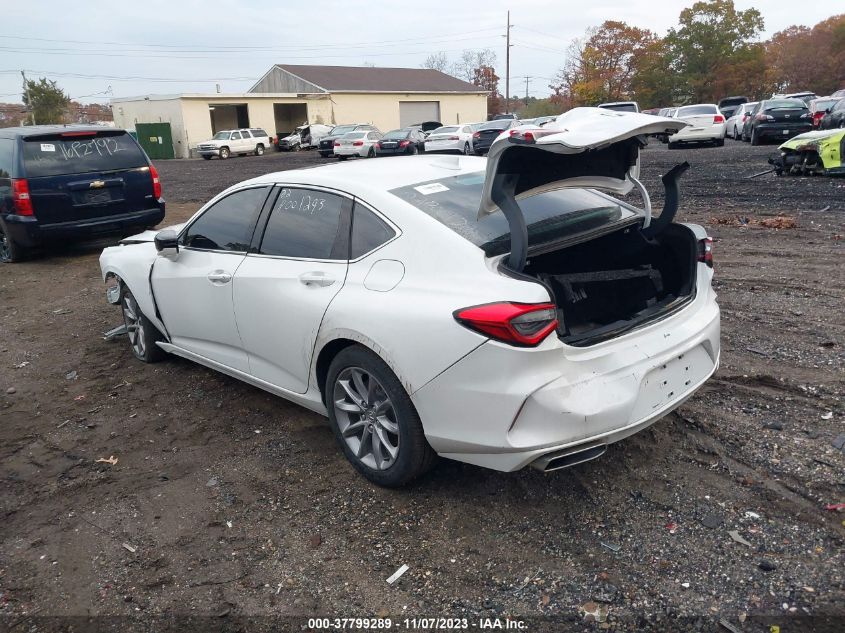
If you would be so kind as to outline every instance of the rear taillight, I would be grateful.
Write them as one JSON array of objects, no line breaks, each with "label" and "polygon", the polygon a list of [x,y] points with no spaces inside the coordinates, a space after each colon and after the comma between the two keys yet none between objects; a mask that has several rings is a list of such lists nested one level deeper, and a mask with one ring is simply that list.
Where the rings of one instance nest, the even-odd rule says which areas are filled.
[{"label": "rear taillight", "polygon": [[363,141],[355,141],[353,142],[353,146],[359,147],[364,145]]},{"label": "rear taillight", "polygon": [[333,145],[335,147],[340,147],[340,142],[336,141],[335,141]]},{"label": "rear taillight", "polygon": [[524,143],[533,144],[541,137],[550,135],[556,132],[539,128],[526,130],[517,129],[509,130],[509,141],[517,143]]},{"label": "rear taillight", "polygon": [[477,132],[473,133],[473,138],[480,138],[481,136],[480,132]]},{"label": "rear taillight", "polygon": [[376,146],[378,149],[382,149],[382,147],[381,142],[378,142],[377,141]]},{"label": "rear taillight", "polygon": [[454,141],[460,140],[460,137],[458,136],[451,136],[447,138],[447,140]]},{"label": "rear taillight", "polygon": [[457,310],[452,314],[458,322],[470,329],[499,341],[517,346],[532,347],[537,345],[557,328],[558,322],[555,305],[551,303],[529,304],[505,302],[496,302]]},{"label": "rear taillight", "polygon": [[11,179],[12,199],[12,205],[14,213],[21,216],[33,216],[34,214],[28,183],[26,179]]},{"label": "rear taillight", "polygon": [[812,118],[812,114],[809,112],[805,113],[800,116],[801,119],[805,119]]},{"label": "rear taillight", "polygon": [[760,113],[755,116],[755,120],[762,121],[773,121],[775,117],[761,113]]},{"label": "rear taillight", "polygon": [[159,175],[155,167],[151,163],[150,168],[150,174],[152,182],[153,188],[153,195],[155,199],[159,199],[162,194],[162,189],[160,181]]},{"label": "rear taillight", "polygon": [[404,140],[399,143],[399,146],[403,148],[408,146],[410,143],[410,141],[406,140]]},{"label": "rear taillight", "polygon": [[714,115],[713,123],[715,124],[717,123],[721,123],[725,122],[725,117],[720,114],[716,114],[718,115]]},{"label": "rear taillight", "polygon": [[712,247],[713,241],[711,237],[707,237],[698,241],[698,262],[704,263],[711,268],[713,267],[713,262]]}]

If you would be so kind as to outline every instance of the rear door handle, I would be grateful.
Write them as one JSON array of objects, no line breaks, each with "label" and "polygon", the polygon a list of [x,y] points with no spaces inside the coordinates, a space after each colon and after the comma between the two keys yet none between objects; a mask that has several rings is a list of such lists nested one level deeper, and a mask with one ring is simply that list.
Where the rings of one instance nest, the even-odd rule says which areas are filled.
[{"label": "rear door handle", "polygon": [[221,270],[215,270],[207,274],[207,279],[211,282],[216,285],[220,285],[225,284],[230,282],[232,278],[231,274],[225,271]]},{"label": "rear door handle", "polygon": [[307,286],[315,286],[324,287],[329,286],[335,283],[335,278],[322,271],[314,271],[301,274],[299,277],[300,282]]}]

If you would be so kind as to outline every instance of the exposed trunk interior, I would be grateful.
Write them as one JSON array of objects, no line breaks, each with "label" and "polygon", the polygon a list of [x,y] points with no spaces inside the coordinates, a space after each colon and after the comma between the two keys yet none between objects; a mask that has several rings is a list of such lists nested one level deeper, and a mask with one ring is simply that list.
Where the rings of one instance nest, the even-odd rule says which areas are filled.
[{"label": "exposed trunk interior", "polygon": [[629,227],[591,240],[548,253],[529,257],[524,273],[538,278],[551,288],[558,308],[559,334],[563,341],[574,346],[585,346],[614,337],[675,310],[694,295],[698,246],[695,236],[687,227],[670,223],[657,235],[649,239],[644,236],[639,226]]}]

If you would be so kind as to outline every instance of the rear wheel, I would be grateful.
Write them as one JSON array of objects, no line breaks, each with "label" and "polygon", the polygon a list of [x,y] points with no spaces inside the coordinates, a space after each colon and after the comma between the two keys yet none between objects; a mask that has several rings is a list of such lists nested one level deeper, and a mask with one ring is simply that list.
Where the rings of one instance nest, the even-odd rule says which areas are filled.
[{"label": "rear wheel", "polygon": [[360,473],[376,484],[389,487],[402,486],[430,469],[437,456],[426,441],[419,417],[407,393],[396,376],[382,359],[368,349],[356,345],[342,350],[332,362],[329,368],[324,395],[332,427],[338,442],[347,458]]},{"label": "rear wheel", "polygon": [[226,147],[222,147],[219,151],[219,155],[220,159],[228,159],[230,155],[230,149]]},{"label": "rear wheel", "polygon": [[13,263],[22,261],[25,257],[27,253],[26,249],[15,243],[11,237],[7,233],[4,225],[0,221],[0,263]]},{"label": "rear wheel", "polygon": [[131,291],[125,289],[121,301],[121,305],[128,336],[130,347],[135,357],[144,362],[150,363],[162,360],[167,354],[155,343],[165,339],[157,329],[141,311]]},{"label": "rear wheel", "polygon": [[367,155],[366,156],[367,158],[371,158],[375,157],[375,150],[373,146],[371,146],[368,151]]},{"label": "rear wheel", "polygon": [[760,144],[760,140],[758,135],[755,129],[752,129],[751,134],[750,142],[752,146],[757,146]]},{"label": "rear wheel", "polygon": [[263,155],[265,150],[263,144],[257,144],[255,150],[255,156],[259,156]]},{"label": "rear wheel", "polygon": [[724,146],[724,138],[720,138],[715,140],[715,145],[716,147],[720,147]]},{"label": "rear wheel", "polygon": [[469,142],[466,142],[464,146],[463,151],[464,155],[471,155],[472,151]]}]

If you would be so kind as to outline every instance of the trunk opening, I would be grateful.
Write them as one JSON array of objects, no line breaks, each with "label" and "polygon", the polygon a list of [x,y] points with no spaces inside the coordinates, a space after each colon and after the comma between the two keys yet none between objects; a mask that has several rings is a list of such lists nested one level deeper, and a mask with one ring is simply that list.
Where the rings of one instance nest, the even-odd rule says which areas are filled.
[{"label": "trunk opening", "polygon": [[582,347],[606,340],[674,312],[694,297],[698,253],[696,237],[690,229],[678,224],[669,224],[656,236],[649,238],[643,235],[641,227],[627,227],[604,236],[551,252],[530,257],[523,272],[540,280],[551,290],[560,322],[558,334],[566,344]]}]

